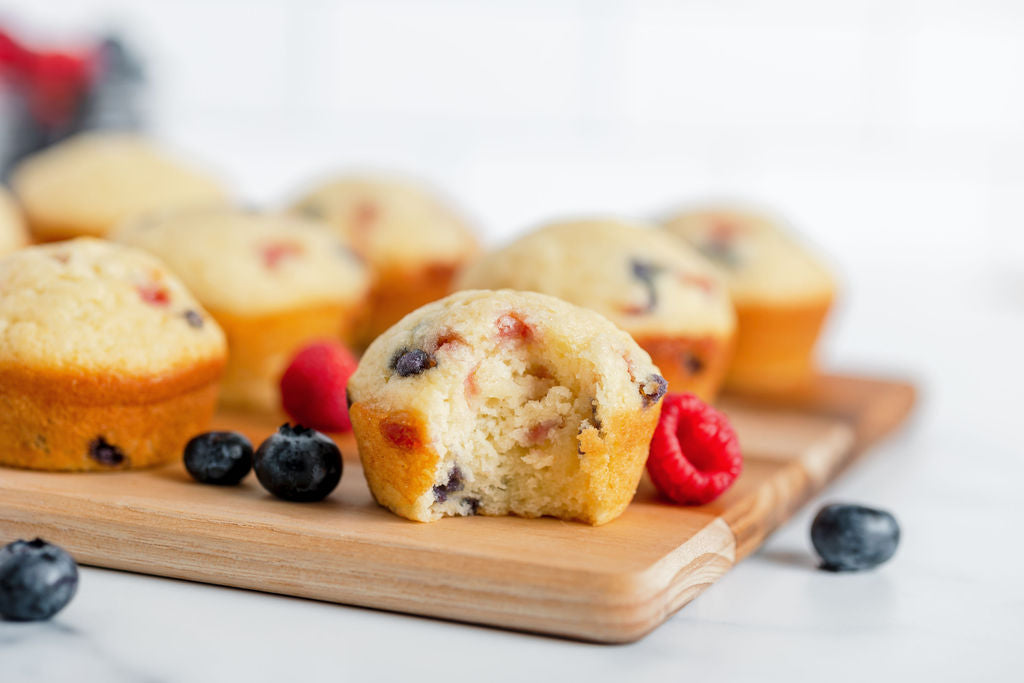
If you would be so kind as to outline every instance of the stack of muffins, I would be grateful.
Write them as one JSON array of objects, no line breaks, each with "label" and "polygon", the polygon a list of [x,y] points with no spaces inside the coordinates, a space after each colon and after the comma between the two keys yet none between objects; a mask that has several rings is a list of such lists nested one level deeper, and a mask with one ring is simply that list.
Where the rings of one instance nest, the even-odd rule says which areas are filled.
[{"label": "stack of muffins", "polygon": [[[12,176],[12,194],[0,190],[0,464],[54,470],[105,470],[150,465],[176,459],[184,442],[205,427],[217,405],[271,414],[279,410],[278,380],[293,353],[313,339],[336,339],[367,354],[353,382],[353,421],[374,495],[398,513],[421,520],[468,512],[558,515],[599,523],[618,515],[635,488],[650,433],[624,435],[629,420],[652,431],[665,387],[713,401],[722,387],[747,393],[781,394],[806,386],[814,376],[813,349],[836,290],[829,272],[779,224],[760,213],[721,206],[678,213],[659,225],[601,217],[550,223],[482,256],[473,231],[448,202],[416,183],[391,177],[347,176],[321,183],[278,212],[239,208],[221,183],[135,135],[92,133],[78,136],[25,160]],[[433,391],[448,406],[457,392],[466,416],[489,409],[480,392],[502,403],[502,419],[530,473],[561,462],[574,493],[533,500],[489,499],[435,492],[466,481],[475,437],[449,444],[415,486],[383,477],[396,445],[379,440],[396,411],[419,416],[415,433],[435,433],[425,395]],[[588,475],[562,456],[567,444],[580,455],[622,450],[626,487],[609,498],[587,488]],[[445,362],[426,384],[388,384],[389,378],[417,374]],[[555,410],[557,417],[528,425],[530,410]],[[463,438],[443,426],[432,446]],[[486,463],[476,467],[481,478],[506,476]],[[422,308],[457,290],[514,290],[493,292],[467,291]],[[547,479],[531,488],[558,490]],[[607,392],[620,384],[628,399]]]}]

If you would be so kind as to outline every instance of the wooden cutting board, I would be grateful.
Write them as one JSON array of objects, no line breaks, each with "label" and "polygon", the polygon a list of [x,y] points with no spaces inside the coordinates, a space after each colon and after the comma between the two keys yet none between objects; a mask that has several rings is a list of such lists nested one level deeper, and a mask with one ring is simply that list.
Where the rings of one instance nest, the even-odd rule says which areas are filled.
[{"label": "wooden cutting board", "polygon": [[[823,487],[854,457],[905,419],[914,401],[914,388],[904,383],[855,377],[826,376],[810,390],[782,405],[727,398],[721,402],[739,433],[745,457],[744,473],[730,491],[710,506],[684,508],[661,501],[647,480],[622,518],[598,529],[558,520],[478,517],[445,519],[428,525],[406,521],[376,506],[368,493],[351,439],[338,439],[347,460],[341,485],[325,502],[309,504],[286,503],[269,497],[250,474],[240,487],[228,489],[194,484],[180,464],[149,471],[97,474],[52,474],[0,468],[0,541],[39,536],[61,545],[85,564],[603,642],[628,642],[642,637],[713,583],[753,550],[806,499]],[[257,443],[277,426],[273,420],[221,415],[217,426],[245,432]]]}]

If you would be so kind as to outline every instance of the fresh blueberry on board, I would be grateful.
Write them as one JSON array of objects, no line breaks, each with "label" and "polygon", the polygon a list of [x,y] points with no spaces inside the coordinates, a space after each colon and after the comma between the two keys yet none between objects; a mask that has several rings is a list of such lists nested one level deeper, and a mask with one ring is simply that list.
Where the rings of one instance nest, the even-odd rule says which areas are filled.
[{"label": "fresh blueberry on board", "polygon": [[267,438],[256,451],[254,459],[254,469],[261,485],[276,497],[297,502],[310,502],[322,500],[336,488],[342,475],[343,467],[340,450],[330,438],[320,432],[298,425],[285,424],[274,434]]},{"label": "fresh blueberry on board", "polygon": [[823,507],[816,516],[811,527],[812,544],[822,560],[821,568],[830,571],[859,571],[873,568],[884,563],[894,555],[900,539],[900,528],[894,516],[886,511],[853,504],[831,504]]},{"label": "fresh blueberry on board", "polygon": [[78,584],[78,574],[76,562],[66,551],[38,538],[32,541],[18,540],[0,548],[0,615],[5,619],[15,621],[38,621],[50,619],[67,605],[75,594]]},{"label": "fresh blueberry on board", "polygon": [[187,470],[200,483],[228,486],[236,485],[251,471],[253,462],[253,448],[251,442],[240,433],[229,431],[211,431],[196,436],[187,443],[184,450],[184,463]]}]

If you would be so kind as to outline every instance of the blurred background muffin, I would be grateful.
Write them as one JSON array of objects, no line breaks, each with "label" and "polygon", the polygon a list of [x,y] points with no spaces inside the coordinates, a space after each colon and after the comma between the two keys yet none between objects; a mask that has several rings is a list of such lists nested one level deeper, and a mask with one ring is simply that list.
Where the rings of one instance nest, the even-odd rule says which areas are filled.
[{"label": "blurred background muffin", "polygon": [[0,186],[0,255],[9,252],[26,245],[28,241],[28,235],[20,212],[13,198],[7,190]]},{"label": "blurred background muffin", "polygon": [[465,220],[441,198],[415,183],[394,177],[372,176],[346,176],[322,184],[299,200],[293,207],[299,213],[328,221],[353,247],[366,262],[370,270],[372,281],[364,313],[355,336],[356,347],[362,348],[406,314],[424,304],[450,293],[454,274],[477,253],[477,240]]},{"label": "blurred background muffin", "polygon": [[835,282],[827,268],[803,245],[774,219],[757,212],[722,206],[682,212],[665,221],[664,230],[691,244],[720,268],[728,283],[738,318],[737,346],[726,380],[729,389],[752,393],[777,393],[795,390],[807,385],[815,373],[814,348],[835,295]]},{"label": "blurred background muffin", "polygon": [[599,312],[628,333],[649,353],[674,392],[690,391],[707,400],[713,399],[722,381],[731,355],[736,319],[723,278],[697,251],[650,226],[611,219],[588,219],[548,224],[481,258],[458,278],[460,288],[528,290],[548,294]]},{"label": "blurred background muffin", "polygon": [[117,228],[112,239],[148,250],[164,261],[185,283],[222,326],[228,339],[228,362],[225,372],[221,401],[223,405],[271,412],[279,408],[278,380],[292,354],[311,339],[348,339],[369,284],[366,270],[347,242],[323,223],[296,215],[260,213],[228,208],[177,211],[140,218]]},{"label": "blurred background muffin", "polygon": [[11,178],[12,187],[21,205],[33,235],[42,242],[80,236],[104,236],[120,221],[154,211],[226,203],[227,194],[223,187],[211,177],[177,161],[145,138],[129,133],[91,132],[77,135],[26,158],[14,168]]}]

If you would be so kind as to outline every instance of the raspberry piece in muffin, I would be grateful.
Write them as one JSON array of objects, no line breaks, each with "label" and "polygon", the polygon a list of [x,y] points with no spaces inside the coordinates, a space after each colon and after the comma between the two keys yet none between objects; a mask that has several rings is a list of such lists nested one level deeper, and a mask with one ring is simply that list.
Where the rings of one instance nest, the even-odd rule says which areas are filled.
[{"label": "raspberry piece in muffin", "polygon": [[198,327],[188,322],[188,313],[205,318],[199,303],[165,267],[145,252],[89,238],[23,249],[0,259],[0,464],[50,470],[106,470],[151,465],[174,460],[189,437],[206,428],[213,411],[225,359],[225,339],[220,327],[211,321]]},{"label": "raspberry piece in muffin", "polygon": [[545,293],[597,311],[630,334],[649,353],[674,391],[691,391],[711,400],[722,382],[731,353],[736,321],[726,286],[711,264],[693,249],[651,227],[614,220],[595,219],[556,223],[543,227],[482,258],[461,275],[457,284],[463,288],[514,289]]},{"label": "raspberry piece in muffin", "polygon": [[622,513],[636,490],[666,384],[649,357],[629,336],[596,313],[541,294],[507,291],[464,291],[418,309],[377,339],[367,350],[349,384],[350,414],[369,486],[376,500],[401,516],[420,521],[471,514],[537,516],[547,515],[595,524],[607,523]]}]

